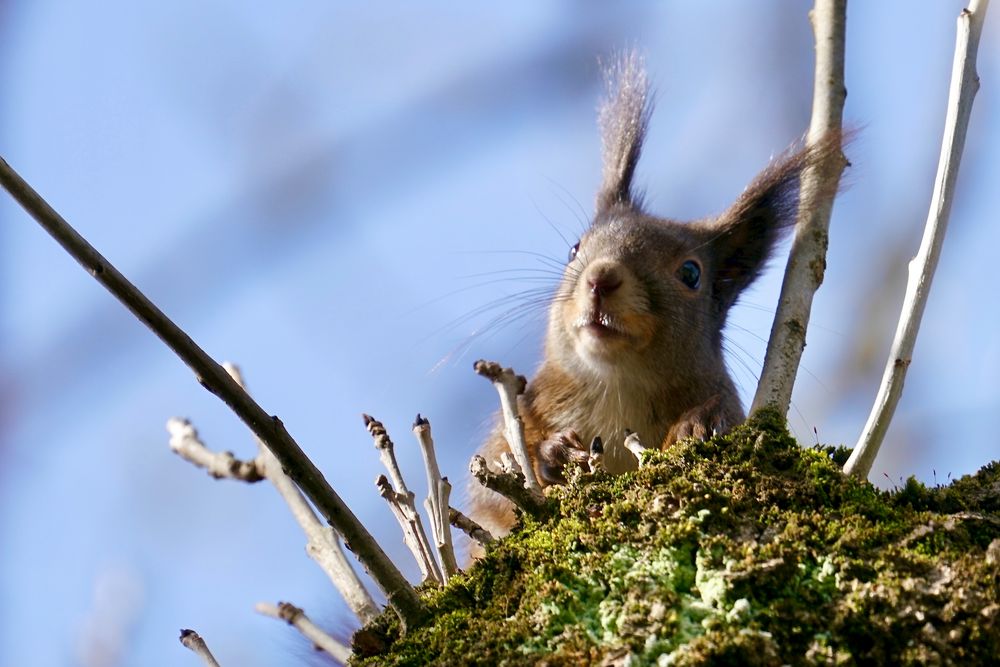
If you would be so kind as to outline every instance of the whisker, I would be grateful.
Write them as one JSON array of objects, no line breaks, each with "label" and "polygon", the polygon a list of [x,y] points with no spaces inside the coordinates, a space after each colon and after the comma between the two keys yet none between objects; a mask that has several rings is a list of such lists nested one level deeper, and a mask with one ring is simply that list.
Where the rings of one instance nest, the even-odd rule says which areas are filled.
[{"label": "whisker", "polygon": [[576,206],[579,216],[577,216],[567,201],[559,193],[554,193],[563,205],[576,217],[578,222],[581,226],[581,234],[587,231],[590,225],[590,216],[581,204],[571,192],[565,186],[550,178],[545,179],[552,185],[562,191],[563,195],[571,200]]}]

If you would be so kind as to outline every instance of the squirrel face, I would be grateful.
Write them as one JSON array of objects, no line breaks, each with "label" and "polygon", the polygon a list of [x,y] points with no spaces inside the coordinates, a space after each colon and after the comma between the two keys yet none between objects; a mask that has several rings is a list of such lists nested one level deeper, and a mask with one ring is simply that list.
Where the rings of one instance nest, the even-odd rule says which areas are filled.
[{"label": "squirrel face", "polygon": [[702,236],[686,225],[649,216],[620,205],[598,218],[571,251],[563,279],[551,306],[548,355],[557,356],[568,366],[602,378],[626,368],[648,372],[653,360],[709,354],[717,342],[710,332],[719,330],[710,302],[709,284],[702,278],[710,258],[705,255]]}]

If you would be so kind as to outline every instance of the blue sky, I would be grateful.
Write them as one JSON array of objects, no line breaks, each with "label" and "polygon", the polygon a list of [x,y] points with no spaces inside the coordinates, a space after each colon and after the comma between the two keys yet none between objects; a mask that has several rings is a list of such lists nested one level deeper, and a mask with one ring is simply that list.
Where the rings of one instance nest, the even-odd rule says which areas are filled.
[{"label": "blue sky", "polygon": [[[420,493],[424,477],[409,427],[417,411],[431,418],[445,474],[458,481],[492,418],[496,394],[470,371],[474,358],[494,358],[528,373],[538,364],[545,311],[512,298],[517,319],[470,338],[504,308],[476,314],[481,306],[554,281],[532,252],[562,260],[590,211],[599,173],[595,110],[601,91],[597,59],[633,45],[645,52],[658,100],[638,177],[653,213],[687,220],[720,212],[767,161],[806,131],[811,98],[812,40],[804,3],[504,3],[502,11],[477,6],[301,3],[272,6],[230,2],[152,4],[15,1],[0,5],[0,153],[115,264],[215,357],[238,362],[263,407],[278,416],[413,579],[418,572],[372,482],[381,469],[359,415],[367,411],[386,423],[412,486]],[[170,453],[163,423],[174,414],[192,419],[209,446],[250,457],[255,449],[246,430],[165,348],[88,277],[8,197],[0,197],[0,591],[0,665],[194,664],[175,640],[180,627],[195,627],[227,665],[270,665],[290,650],[308,654],[286,627],[251,612],[255,601],[291,600],[330,625],[350,625],[345,607],[303,551],[303,539],[271,488],[213,481]],[[862,131],[848,153],[853,165],[835,209],[826,281],[818,296],[790,421],[801,440],[853,444],[867,416],[899,311],[908,260],[917,249],[936,168],[959,2],[914,3],[898,1],[850,5],[846,119]],[[1000,148],[1000,36],[990,15],[980,55],[981,79],[949,233],[898,414],[871,478],[882,485],[912,474],[929,483],[971,472],[1000,453],[994,422],[1000,408],[997,272]],[[731,317],[732,369],[746,399],[752,394],[781,277],[778,262]],[[106,644],[117,662],[84,660]]]}]

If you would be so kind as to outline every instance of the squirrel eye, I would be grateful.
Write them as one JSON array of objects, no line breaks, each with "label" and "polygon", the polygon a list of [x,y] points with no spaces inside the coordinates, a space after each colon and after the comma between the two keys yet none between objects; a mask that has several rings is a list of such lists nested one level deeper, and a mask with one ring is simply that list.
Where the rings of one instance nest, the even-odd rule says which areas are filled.
[{"label": "squirrel eye", "polygon": [[577,255],[579,249],[580,243],[578,242],[572,246],[569,251],[568,257],[568,261],[571,262],[574,260]]},{"label": "squirrel eye", "polygon": [[696,289],[700,286],[701,269],[698,263],[689,259],[682,264],[678,272],[679,279],[688,287],[692,289]]}]

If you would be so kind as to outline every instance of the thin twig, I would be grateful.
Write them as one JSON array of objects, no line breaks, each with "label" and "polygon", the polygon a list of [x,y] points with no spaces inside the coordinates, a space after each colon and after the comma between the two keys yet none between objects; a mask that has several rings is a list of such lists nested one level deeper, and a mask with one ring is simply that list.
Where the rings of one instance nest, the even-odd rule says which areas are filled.
[{"label": "thin twig", "polygon": [[[388,503],[403,532],[404,542],[413,554],[425,580],[444,582],[445,578],[433,555],[428,538],[415,504],[415,494],[407,488],[395,457],[393,443],[381,422],[366,414],[363,419],[384,464],[392,478],[392,483],[384,476],[380,476],[376,481],[380,494]],[[433,514],[431,517],[433,527]]]},{"label": "thin twig", "polygon": [[412,587],[287,431],[278,417],[269,415],[203,350],[79,234],[4,161],[0,158],[0,182],[29,214],[73,257],[141,321],[145,324],[186,364],[193,370],[199,383],[226,403],[266,445],[279,461],[282,467],[331,525],[335,527],[382,590],[404,626],[419,625],[426,617],[426,610]]},{"label": "thin twig", "polygon": [[[299,489],[283,471],[280,464],[259,438],[255,438],[259,453],[256,460],[264,475],[273,485],[288,507],[295,521],[299,524],[307,538],[306,553],[325,572],[348,606],[362,624],[368,623],[379,614],[379,608],[347,559],[339,536],[333,528],[321,522]],[[242,389],[248,390],[238,366],[224,361],[223,367]]]},{"label": "thin twig", "polygon": [[482,360],[474,363],[475,372],[491,381],[499,394],[504,424],[504,435],[510,449],[522,469],[527,487],[535,491],[541,491],[541,487],[536,478],[527,449],[523,422],[518,412],[517,396],[525,392],[527,382],[524,376],[518,375],[510,368],[502,368],[499,363]]},{"label": "thin twig", "polygon": [[[831,151],[824,159],[806,168],[801,178],[799,212],[794,238],[787,263],[775,318],[773,322],[761,375],[751,408],[751,413],[771,405],[783,414],[787,413],[797,372],[804,347],[813,298],[824,278],[831,212],[840,177],[847,163],[842,151]],[[816,42],[813,106],[807,144],[812,146],[842,135],[842,114],[847,93],[844,81],[847,0],[817,0],[810,14]]]},{"label": "thin twig", "polygon": [[386,500],[403,533],[404,542],[414,556],[421,570],[424,581],[443,582],[439,569],[424,535],[421,520],[415,508],[414,496],[413,492],[399,493],[394,490],[391,483],[385,475],[379,475],[376,481],[376,485],[382,498]]},{"label": "thin twig", "polygon": [[448,514],[451,486],[446,477],[441,476],[437,460],[429,421],[418,414],[413,425],[413,432],[420,445],[427,473],[428,495],[425,505],[431,520],[432,529],[440,557],[445,581],[459,570],[453,547]]},{"label": "thin twig", "polygon": [[167,421],[166,427],[170,437],[169,446],[178,455],[196,466],[205,469],[215,479],[228,478],[253,483],[265,479],[258,459],[244,461],[236,458],[232,452],[214,452],[208,449],[199,438],[197,431],[189,420],[173,417]]},{"label": "thin twig", "polygon": [[956,44],[941,152],[929,211],[920,247],[908,268],[908,280],[900,317],[877,397],[861,436],[844,468],[845,473],[865,480],[868,476],[900,398],[906,373],[911,361],[916,338],[943,243],[951,211],[957,177],[974,99],[979,87],[979,79],[976,69],[977,52],[989,0],[972,0],[968,8],[961,12],[958,19]]},{"label": "thin twig", "polygon": [[449,507],[449,519],[451,524],[466,533],[469,537],[477,542],[483,547],[485,547],[494,542],[496,538],[486,529],[466,515],[453,507]]},{"label": "thin twig", "polygon": [[181,629],[179,639],[182,644],[201,658],[206,667],[221,667],[212,654],[204,640],[196,631],[189,629]]},{"label": "thin twig", "polygon": [[369,415],[362,414],[365,426],[372,438],[381,460],[388,472],[393,485],[397,492],[405,494],[409,492],[403,478],[394,453],[394,446],[383,424]]},{"label": "thin twig", "polygon": [[485,459],[481,456],[475,455],[470,462],[470,473],[484,486],[507,498],[517,507],[526,513],[535,516],[542,516],[546,510],[545,498],[540,492],[525,488],[523,474],[514,474],[502,471],[498,473],[490,470]]},{"label": "thin twig", "polygon": [[286,602],[279,602],[277,606],[261,602],[255,605],[255,611],[263,615],[284,621],[294,627],[318,649],[324,651],[341,663],[346,665],[352,654],[349,648],[329,635],[311,621],[302,609]]},{"label": "thin twig", "polygon": [[[259,456],[251,461],[240,461],[231,452],[213,453],[201,441],[195,428],[186,420],[171,418],[166,425],[171,435],[170,446],[179,456],[200,467],[205,467],[214,478],[231,478],[251,482],[269,479],[287,504],[293,516],[307,536],[306,552],[326,573],[352,611],[363,624],[372,621],[379,612],[378,607],[345,556],[339,536],[332,528],[321,523],[298,488],[282,471],[276,459],[257,438]],[[245,389],[238,367],[225,362],[223,367]]]}]

